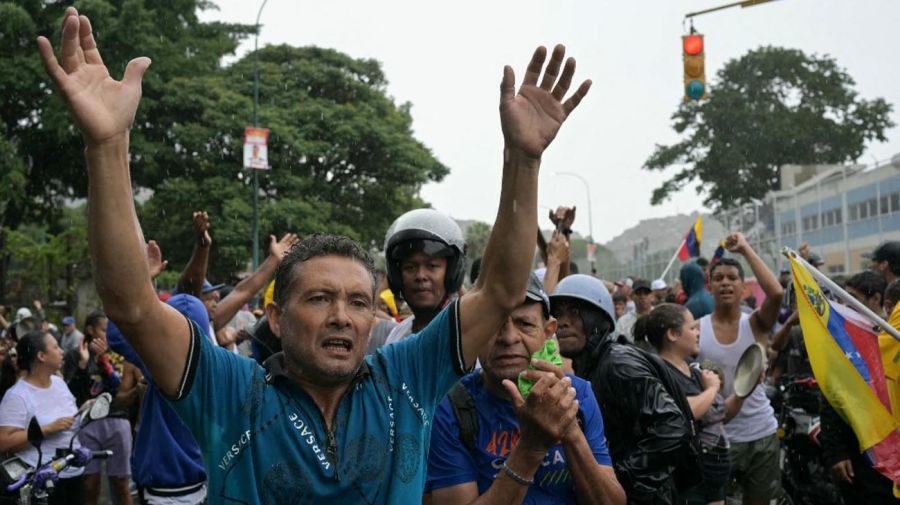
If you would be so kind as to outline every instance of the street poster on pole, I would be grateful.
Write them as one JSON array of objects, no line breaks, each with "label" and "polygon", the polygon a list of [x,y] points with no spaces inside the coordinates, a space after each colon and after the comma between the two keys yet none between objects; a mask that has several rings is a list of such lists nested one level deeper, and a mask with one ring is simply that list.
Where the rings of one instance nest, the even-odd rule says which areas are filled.
[{"label": "street poster on pole", "polygon": [[245,127],[243,159],[244,159],[243,166],[249,169],[269,169],[267,151],[267,142],[269,133],[269,129],[256,127]]}]

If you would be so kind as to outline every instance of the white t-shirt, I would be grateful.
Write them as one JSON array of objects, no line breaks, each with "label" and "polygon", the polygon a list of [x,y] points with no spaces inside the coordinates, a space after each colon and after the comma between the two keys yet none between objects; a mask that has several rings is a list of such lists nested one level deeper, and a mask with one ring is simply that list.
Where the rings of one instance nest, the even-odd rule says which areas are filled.
[{"label": "white t-shirt", "polygon": [[616,334],[625,336],[630,343],[634,343],[633,329],[638,317],[637,312],[627,312],[620,318],[619,318],[616,324]]},{"label": "white t-shirt", "polygon": [[393,328],[385,341],[384,345],[388,345],[401,340],[413,333],[412,329],[415,316],[412,315],[402,321],[396,326]]},{"label": "white t-shirt", "polygon": [[[21,379],[5,393],[0,404],[0,426],[27,429],[31,418],[36,416],[40,425],[46,425],[62,417],[73,416],[77,413],[75,399],[62,378],[52,374],[50,388],[39,388]],[[73,425],[70,429],[47,436],[41,444],[43,456],[42,464],[48,462],[54,457],[57,448],[67,448],[77,426]],[[15,454],[33,467],[37,465],[38,455],[37,450],[31,445]],[[81,475],[84,469],[80,467],[69,467],[60,474],[63,479]],[[77,437],[72,447],[80,447]]]},{"label": "white t-shirt", "polygon": [[[741,314],[738,337],[734,343],[725,346],[716,339],[710,314],[700,319],[700,344],[699,361],[708,359],[716,363],[722,368],[724,379],[722,394],[726,398],[733,393],[733,380],[738,361],[745,350],[756,341],[750,323],[750,314]],[[765,388],[758,385],[745,400],[740,411],[725,427],[729,442],[751,442],[773,434],[777,429],[777,423],[771,403],[765,394]]]}]

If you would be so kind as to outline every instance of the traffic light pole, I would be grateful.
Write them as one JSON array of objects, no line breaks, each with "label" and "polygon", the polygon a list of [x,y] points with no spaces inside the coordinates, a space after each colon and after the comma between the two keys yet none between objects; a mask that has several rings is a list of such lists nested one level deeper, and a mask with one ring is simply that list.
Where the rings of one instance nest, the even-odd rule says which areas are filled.
[{"label": "traffic light pole", "polygon": [[776,0],[744,0],[716,7],[686,14],[684,18],[689,18],[734,7],[738,7],[745,8],[764,3],[775,1]]}]

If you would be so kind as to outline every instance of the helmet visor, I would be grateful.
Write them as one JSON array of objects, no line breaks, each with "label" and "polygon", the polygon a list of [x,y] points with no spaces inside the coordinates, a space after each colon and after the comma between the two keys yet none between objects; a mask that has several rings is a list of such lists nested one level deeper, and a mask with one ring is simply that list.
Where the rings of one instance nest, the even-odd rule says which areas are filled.
[{"label": "helmet visor", "polygon": [[428,256],[441,257],[448,257],[454,255],[454,249],[446,244],[435,240],[423,239],[414,239],[399,243],[390,250],[390,259],[396,261],[400,260],[415,252],[421,252]]}]

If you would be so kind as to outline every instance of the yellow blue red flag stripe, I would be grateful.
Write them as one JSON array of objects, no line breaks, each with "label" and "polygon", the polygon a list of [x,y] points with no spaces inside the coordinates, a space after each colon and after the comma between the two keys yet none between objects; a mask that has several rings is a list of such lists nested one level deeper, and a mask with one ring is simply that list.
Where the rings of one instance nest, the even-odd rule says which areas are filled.
[{"label": "yellow blue red flag stripe", "polygon": [[826,298],[808,270],[795,259],[790,258],[801,326],[811,366],[822,393],[834,409],[851,427],[859,440],[861,452],[865,451],[873,463],[874,468],[895,482],[900,482],[900,435],[897,423],[892,414],[877,336],[871,322],[848,307],[831,302]]},{"label": "yellow blue red flag stripe", "polygon": [[698,216],[694,224],[685,237],[683,245],[679,251],[678,256],[681,261],[685,261],[693,257],[699,257],[702,238],[702,217]]}]

